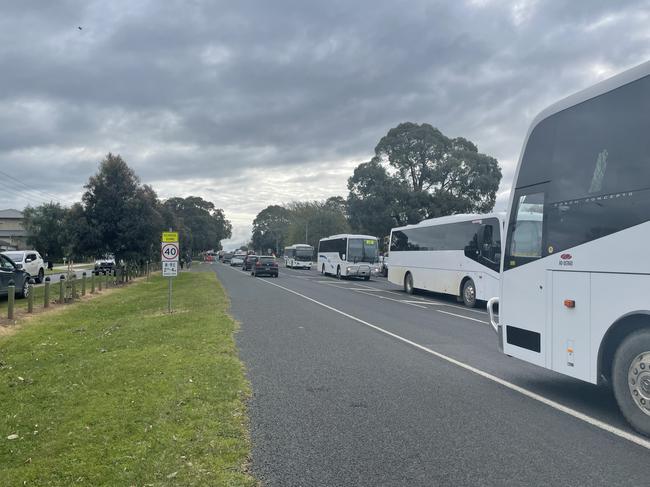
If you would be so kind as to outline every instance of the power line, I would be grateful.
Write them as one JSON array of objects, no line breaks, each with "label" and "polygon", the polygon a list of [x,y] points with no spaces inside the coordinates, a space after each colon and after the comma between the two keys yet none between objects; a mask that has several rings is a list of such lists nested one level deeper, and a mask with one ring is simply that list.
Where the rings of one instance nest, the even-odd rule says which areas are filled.
[{"label": "power line", "polygon": [[9,174],[5,172],[0,170],[0,174],[1,174],[10,179],[20,184],[25,187],[29,191],[39,197],[41,194],[45,196],[47,200],[53,200],[57,202],[61,203],[57,196],[55,196],[49,193],[35,188],[29,185]]}]

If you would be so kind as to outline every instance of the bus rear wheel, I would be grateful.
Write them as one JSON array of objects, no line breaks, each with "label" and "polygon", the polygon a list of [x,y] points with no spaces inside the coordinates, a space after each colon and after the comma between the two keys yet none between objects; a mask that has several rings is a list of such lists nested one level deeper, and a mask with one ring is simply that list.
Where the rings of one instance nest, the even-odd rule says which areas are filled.
[{"label": "bus rear wheel", "polygon": [[467,279],[463,285],[462,294],[462,298],[464,303],[466,307],[474,308],[477,302],[476,295],[476,290],[474,282],[472,279]]},{"label": "bus rear wheel", "polygon": [[650,436],[650,329],[643,329],[632,333],[626,337],[615,352],[612,369],[612,384],[615,398],[623,415],[633,428],[644,435]]},{"label": "bus rear wheel", "polygon": [[413,278],[410,272],[408,272],[405,277],[404,280],[404,290],[407,294],[411,295],[414,294]]}]

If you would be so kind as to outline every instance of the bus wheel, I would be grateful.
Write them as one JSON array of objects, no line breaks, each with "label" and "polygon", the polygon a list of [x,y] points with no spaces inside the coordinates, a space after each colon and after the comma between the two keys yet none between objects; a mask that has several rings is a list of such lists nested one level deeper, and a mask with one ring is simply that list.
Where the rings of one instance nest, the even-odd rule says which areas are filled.
[{"label": "bus wheel", "polygon": [[633,428],[642,434],[650,436],[650,329],[643,329],[632,333],[626,337],[615,352],[612,370],[612,382],[615,398],[623,415]]},{"label": "bus wheel", "polygon": [[404,282],[404,289],[406,293],[411,295],[414,294],[413,278],[410,272],[408,272],[405,277]]},{"label": "bus wheel", "polygon": [[462,296],[463,301],[466,306],[472,308],[476,306],[476,292],[475,285],[472,279],[468,279],[463,285]]},{"label": "bus wheel", "polygon": [[339,265],[337,268],[336,276],[338,280],[339,278],[339,281],[342,277],[341,273],[341,269]]}]

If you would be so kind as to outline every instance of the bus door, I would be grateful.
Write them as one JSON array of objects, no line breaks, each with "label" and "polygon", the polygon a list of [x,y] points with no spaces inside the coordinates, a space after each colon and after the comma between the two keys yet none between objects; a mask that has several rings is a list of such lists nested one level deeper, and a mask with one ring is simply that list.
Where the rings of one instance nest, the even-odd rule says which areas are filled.
[{"label": "bus door", "polygon": [[501,279],[501,295],[509,298],[500,303],[499,319],[504,328],[504,353],[543,366],[548,366],[546,362],[546,340],[548,335],[547,310],[546,302],[549,285],[543,257],[545,251],[543,233],[545,193],[546,183],[516,189],[508,229],[508,235]]}]

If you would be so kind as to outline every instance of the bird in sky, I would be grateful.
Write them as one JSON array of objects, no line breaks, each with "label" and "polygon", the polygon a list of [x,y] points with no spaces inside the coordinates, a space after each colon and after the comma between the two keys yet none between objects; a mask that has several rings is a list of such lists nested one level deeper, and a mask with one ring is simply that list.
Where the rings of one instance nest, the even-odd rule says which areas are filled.
[{"label": "bird in sky", "polygon": [[80,26],[78,26],[78,30],[82,30],[82,27]]}]

